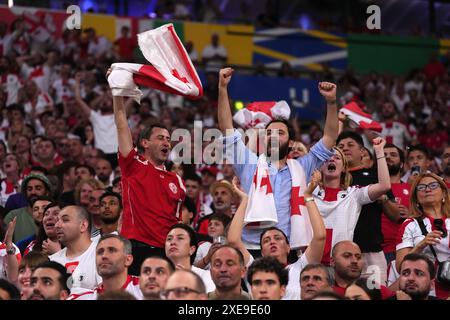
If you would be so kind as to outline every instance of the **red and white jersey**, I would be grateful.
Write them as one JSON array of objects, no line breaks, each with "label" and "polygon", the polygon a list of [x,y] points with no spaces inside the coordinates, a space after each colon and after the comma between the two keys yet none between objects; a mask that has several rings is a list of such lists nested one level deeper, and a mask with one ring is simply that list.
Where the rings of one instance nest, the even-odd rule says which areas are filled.
[{"label": "red and white jersey", "polygon": [[96,264],[96,248],[97,242],[92,242],[91,244],[85,252],[79,256],[74,258],[67,258],[66,254],[67,248],[62,249],[49,257],[50,261],[55,261],[66,267],[68,273],[72,274],[72,279],[73,283],[71,289],[71,293],[77,293],[86,290],[93,290],[101,283],[102,279],[97,273]]},{"label": "red and white jersey", "polygon": [[[383,241],[382,246],[384,253],[391,253],[396,251],[397,235],[403,221],[403,218],[397,222],[391,221],[384,213],[381,217],[381,224],[383,236]],[[396,203],[409,207],[410,189],[410,185],[406,183],[391,183],[391,190],[395,197]]]},{"label": "red and white jersey", "polygon": [[22,86],[22,82],[19,77],[19,76],[13,73],[4,73],[0,78],[0,83],[1,87],[6,94],[7,95],[6,106],[18,102],[18,94],[19,90]]},{"label": "red and white jersey", "polygon": [[382,129],[381,136],[385,137],[387,143],[391,143],[395,145],[401,149],[405,148],[407,144],[407,141],[411,141],[411,136],[406,126],[400,122],[394,121],[390,122],[390,121],[381,122]]},{"label": "red and white jersey", "polygon": [[125,159],[119,152],[119,164],[122,173],[123,219],[121,234],[128,239],[133,239],[160,248],[164,248],[166,235],[171,227],[179,221],[180,217],[180,208],[185,196],[185,187],[182,180],[179,176],[172,172],[156,168],[133,148]]},{"label": "red and white jersey", "polygon": [[4,207],[9,197],[10,196],[18,192],[20,192],[20,186],[23,180],[19,180],[16,185],[16,186],[12,183],[9,182],[5,179],[3,179],[0,184],[0,206]]},{"label": "red and white jersey", "polygon": [[[71,293],[66,300],[97,300],[99,294],[105,293],[105,290],[102,283],[93,290],[87,290],[77,293]],[[127,279],[123,286],[122,285],[122,289],[134,296],[138,300],[143,300],[143,295],[140,289],[139,282],[139,277],[128,275]]]},{"label": "red and white jersey", "polygon": [[331,250],[336,243],[346,240],[353,240],[354,231],[363,205],[373,202],[369,197],[368,192],[369,186],[362,187],[354,186],[350,186],[345,190],[330,188],[326,188],[322,189],[318,187],[314,190],[313,195],[321,215],[323,217],[326,230],[326,242],[322,262],[325,266],[330,264]]},{"label": "red and white jersey", "polygon": [[55,103],[61,103],[74,96],[74,94],[71,87],[75,85],[75,80],[73,79],[64,80],[60,78],[55,81],[52,85],[52,87],[55,91]]},{"label": "red and white jersey", "polygon": [[[409,218],[405,220],[400,229],[398,234],[396,250],[400,250],[404,248],[412,248],[416,246],[419,242],[423,240],[425,236],[424,236],[416,219]],[[450,236],[448,235],[446,237],[441,239],[439,244],[433,246],[436,253],[439,261],[447,261],[450,257]],[[426,228],[427,232],[437,230],[434,225],[434,221],[435,219],[429,216],[425,216],[423,220]],[[435,258],[431,251],[430,246],[427,246],[422,253],[428,256],[431,260],[431,261],[435,261]],[[446,228],[448,234],[450,233],[450,218],[444,218],[444,224]]]},{"label": "red and white jersey", "polygon": [[[45,111],[47,107],[53,108],[53,100],[50,96],[50,95],[44,92],[40,92],[38,97],[37,100],[35,108],[36,108],[36,114],[38,115]],[[32,110],[32,103],[29,101],[24,104],[25,113],[30,114]]]},{"label": "red and white jersey", "polygon": [[[7,260],[6,244],[2,242],[0,242],[0,279],[2,278],[7,279]],[[19,265],[22,258],[21,255],[19,248],[14,244],[13,244],[15,251],[15,255],[18,262]]]}]

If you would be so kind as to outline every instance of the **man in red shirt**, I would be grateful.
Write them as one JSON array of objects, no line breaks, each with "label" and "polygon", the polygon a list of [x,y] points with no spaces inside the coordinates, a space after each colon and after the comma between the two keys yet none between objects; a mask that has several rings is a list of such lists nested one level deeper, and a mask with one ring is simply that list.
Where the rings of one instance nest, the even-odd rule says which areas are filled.
[{"label": "man in red shirt", "polygon": [[134,259],[129,271],[131,275],[140,275],[140,266],[145,258],[150,255],[164,255],[165,238],[171,226],[177,223],[180,218],[180,208],[185,196],[185,188],[181,178],[174,173],[166,170],[164,163],[168,158],[171,148],[169,131],[162,125],[155,124],[141,131],[137,145],[137,150],[133,146],[131,131],[128,125],[123,96],[113,96],[115,122],[118,132],[118,140],[119,152],[118,159],[122,174],[123,212],[123,218],[121,234],[131,240]]},{"label": "man in red shirt", "polygon": [[121,29],[121,37],[117,39],[114,43],[117,49],[119,56],[120,60],[126,62],[131,62],[132,59],[133,61],[133,52],[135,48],[137,45],[137,40],[135,36],[133,36],[129,37],[129,32],[130,30],[128,26],[123,26]]},{"label": "man in red shirt", "polygon": [[381,221],[381,226],[384,240],[383,241],[382,246],[388,265],[393,260],[395,260],[396,250],[396,244],[397,234],[400,227],[405,218],[407,218],[409,214],[410,185],[401,181],[402,173],[404,167],[405,157],[403,151],[393,144],[386,144],[384,148],[384,152],[388,166],[391,184],[391,189],[392,193],[395,198],[395,202],[383,198],[383,210],[389,210],[395,213],[388,216],[382,214]]}]

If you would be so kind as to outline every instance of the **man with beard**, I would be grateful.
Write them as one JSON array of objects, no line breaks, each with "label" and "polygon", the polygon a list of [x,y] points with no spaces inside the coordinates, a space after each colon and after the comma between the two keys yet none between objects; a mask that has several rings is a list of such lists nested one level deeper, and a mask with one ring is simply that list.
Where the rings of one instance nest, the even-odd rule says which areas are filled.
[{"label": "man with beard", "polygon": [[225,245],[218,248],[211,256],[211,277],[216,287],[214,291],[208,293],[208,298],[211,300],[250,300],[250,296],[241,289],[241,279],[245,276],[246,270],[244,263],[244,258],[241,252],[237,249],[229,245]]},{"label": "man with beard", "polygon": [[101,217],[101,204],[100,199],[105,192],[105,190],[103,189],[97,188],[90,193],[89,197],[89,201],[87,209],[91,217],[90,217],[92,222],[91,231],[91,235],[92,237],[96,237],[101,234],[101,228],[102,224]]},{"label": "man with beard", "polygon": [[[267,148],[266,155],[273,161],[267,161],[268,168],[278,220],[276,227],[283,231],[287,235],[291,235],[291,205],[292,175],[287,164],[288,153],[294,142],[295,132],[289,122],[283,119],[275,119],[266,125],[266,135],[265,139]],[[233,163],[235,173],[238,177],[243,188],[247,194],[250,190],[257,167],[258,156],[247,148],[243,141],[240,133],[234,129],[227,88],[232,76],[233,69],[229,68],[220,69],[219,78],[218,117],[219,129],[223,132],[224,154],[226,159]],[[304,170],[306,180],[310,178],[314,169],[319,168],[326,161],[333,156],[332,148],[335,144],[338,133],[338,122],[336,98],[336,84],[321,82],[319,86],[319,91],[326,101],[327,105],[327,114],[323,138],[313,146],[307,155],[297,160]],[[242,235],[246,249],[260,251],[260,245],[259,241],[261,230],[252,230],[245,228]],[[306,185],[307,181],[300,179],[299,185]],[[272,142],[278,143],[279,147],[272,146]],[[255,256],[259,256],[259,252],[253,252]]]},{"label": "man with beard", "polygon": [[385,137],[386,141],[397,146],[401,149],[404,149],[407,144],[412,139],[409,133],[407,127],[403,123],[396,121],[396,116],[398,113],[398,111],[391,100],[387,99],[382,103],[381,110],[381,114],[384,121],[380,122],[382,129],[381,136]]},{"label": "man with beard", "polygon": [[92,110],[86,102],[82,99],[80,85],[82,74],[78,72],[75,77],[75,96],[78,104],[91,123],[95,139],[95,148],[102,150],[105,154],[105,157],[109,160],[114,168],[117,164],[117,157],[116,153],[118,148],[117,128],[115,123],[112,102],[112,98],[110,92],[104,92],[100,99],[99,105],[100,112]]},{"label": "man with beard", "polygon": [[437,298],[429,295],[430,291],[432,288],[432,282],[435,276],[435,269],[434,265],[425,255],[419,254],[407,254],[404,258],[400,266],[400,273],[399,286],[400,290],[396,292],[396,296],[391,298],[393,300],[437,300]]},{"label": "man with beard", "polygon": [[99,159],[97,162],[96,167],[96,171],[97,179],[99,180],[107,187],[111,185],[113,179],[113,175],[112,174],[113,170],[111,164],[108,160],[104,159]]},{"label": "man with beard", "polygon": [[388,266],[391,261],[395,259],[397,239],[397,233],[402,223],[409,214],[408,210],[409,206],[410,190],[410,185],[401,181],[402,173],[404,167],[405,157],[403,152],[400,148],[393,144],[386,144],[384,147],[384,152],[389,171],[392,193],[395,198],[395,202],[391,201],[385,196],[382,203],[383,207],[383,210],[389,210],[395,214],[387,216],[384,213],[381,217],[381,227],[383,235],[383,241],[382,246]]},{"label": "man with beard", "polygon": [[103,235],[114,233],[118,233],[119,221],[121,217],[122,211],[122,202],[120,194],[108,191],[103,193],[100,197],[100,217],[101,223],[100,230],[100,234]]},{"label": "man with beard", "polygon": [[51,261],[55,261],[66,267],[68,273],[72,273],[72,278],[73,284],[71,289],[71,293],[78,293],[81,291],[92,290],[101,282],[101,278],[96,270],[96,242],[91,241],[90,224],[90,217],[88,213],[84,208],[76,206],[69,206],[64,208],[59,212],[57,221],[55,226],[57,234],[58,241],[66,247],[48,257]]},{"label": "man with beard", "polygon": [[69,296],[67,300],[95,300],[104,293],[116,291],[124,290],[131,294],[138,300],[142,300],[142,294],[139,285],[139,277],[128,275],[128,268],[131,264],[133,259],[131,252],[131,244],[129,240],[115,234],[104,234],[99,240],[96,247],[96,266],[98,274],[102,277],[102,282],[93,290],[86,290]]},{"label": "man with beard", "polygon": [[140,132],[136,150],[133,145],[132,135],[127,120],[124,97],[120,96],[113,96],[115,124],[116,122],[119,148],[118,160],[122,175],[121,178],[123,190],[123,219],[121,234],[131,240],[133,248],[133,262],[129,270],[130,274],[139,275],[141,265],[145,257],[152,255],[164,255],[165,240],[170,228],[178,222],[181,205],[185,197],[185,188],[182,179],[174,173],[166,170],[164,165],[169,156],[171,148],[170,134],[167,128],[160,124],[154,124],[144,129]]},{"label": "man with beard", "polygon": [[[364,265],[364,259],[363,261],[361,250],[357,244],[351,241],[341,241],[334,246],[332,251],[331,266],[333,267],[335,276],[335,283],[333,287],[334,291],[344,297],[345,295],[345,289],[361,276]],[[386,299],[394,295],[394,292],[393,292],[384,286],[378,283],[374,283],[373,285],[379,285],[382,295],[382,299]]]},{"label": "man with beard", "polygon": [[450,187],[450,146],[444,149],[444,151],[442,155],[442,163],[443,179],[449,189]]},{"label": "man with beard", "polygon": [[160,292],[165,288],[167,281],[171,274],[175,271],[175,267],[173,263],[169,259],[165,257],[155,256],[151,256],[145,259],[141,267],[140,278],[140,288],[143,295],[143,300],[160,300]]},{"label": "man with beard", "polygon": [[29,206],[13,210],[7,214],[4,220],[4,224],[7,224],[17,217],[16,227],[13,238],[13,242],[16,243],[37,233],[37,227],[33,218],[31,205],[36,198],[40,196],[50,196],[51,192],[51,186],[50,182],[46,176],[38,174],[29,174],[23,181],[21,187],[21,192],[26,198]]},{"label": "man with beard", "polygon": [[68,275],[65,267],[58,263],[53,261],[46,261],[37,266],[33,272],[30,279],[30,284],[32,292],[28,300],[65,300],[68,296],[70,292],[68,285],[69,275]]},{"label": "man with beard", "polygon": [[62,164],[62,159],[56,155],[56,146],[55,142],[51,139],[44,137],[38,142],[37,151],[37,158],[33,165],[40,166],[48,170],[52,169],[57,165]]}]

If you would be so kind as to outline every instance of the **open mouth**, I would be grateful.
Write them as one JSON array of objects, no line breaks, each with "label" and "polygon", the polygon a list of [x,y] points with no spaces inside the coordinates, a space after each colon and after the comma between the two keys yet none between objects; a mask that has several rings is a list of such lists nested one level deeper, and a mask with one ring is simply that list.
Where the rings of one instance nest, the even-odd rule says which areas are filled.
[{"label": "open mouth", "polygon": [[327,167],[327,170],[331,172],[335,172],[336,170],[336,165],[333,163],[329,163]]},{"label": "open mouth", "polygon": [[169,148],[164,148],[160,150],[162,151],[161,152],[165,155],[167,155],[169,152]]}]

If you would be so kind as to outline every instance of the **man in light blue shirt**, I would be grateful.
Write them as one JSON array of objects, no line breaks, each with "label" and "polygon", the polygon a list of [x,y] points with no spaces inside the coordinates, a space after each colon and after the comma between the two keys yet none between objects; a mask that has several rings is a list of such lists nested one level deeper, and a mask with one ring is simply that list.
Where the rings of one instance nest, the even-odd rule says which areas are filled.
[{"label": "man in light blue shirt", "polygon": [[[278,219],[276,227],[282,230],[286,235],[290,235],[290,225],[292,177],[286,163],[289,150],[294,141],[294,131],[288,121],[282,120],[273,120],[266,127],[266,141],[277,139],[279,145],[278,150],[274,150],[275,146],[271,147],[269,142],[267,155],[269,160],[271,153],[278,152],[278,161],[268,162],[268,166]],[[245,192],[249,192],[254,174],[257,166],[258,155],[246,147],[239,132],[233,128],[232,115],[230,108],[227,87],[232,77],[233,69],[225,68],[220,71],[219,80],[218,117],[219,127],[223,134],[224,156],[227,160],[232,162],[235,171]],[[338,135],[338,122],[336,98],[336,84],[321,82],[318,89],[327,102],[327,114],[323,138],[311,148],[310,152],[304,156],[297,159],[303,167],[308,180],[314,170],[318,168],[334,154],[332,150]],[[260,235],[263,230],[251,230],[244,228],[242,238],[247,248],[251,250],[259,250]]]}]

